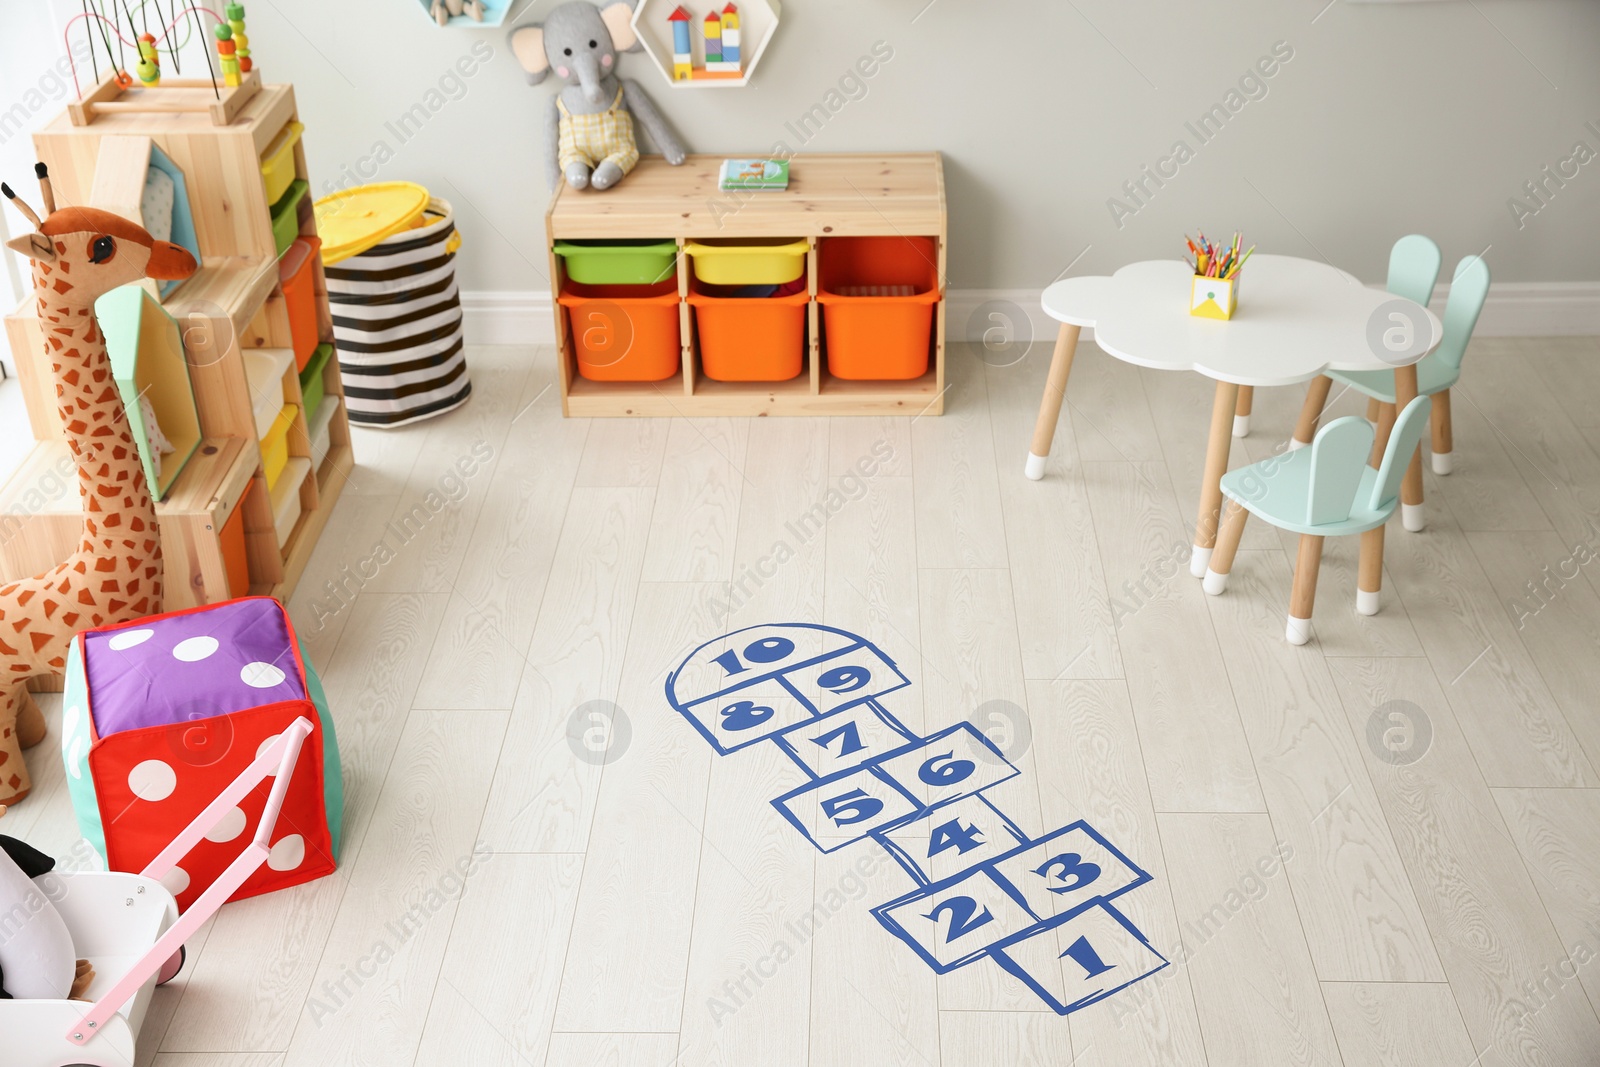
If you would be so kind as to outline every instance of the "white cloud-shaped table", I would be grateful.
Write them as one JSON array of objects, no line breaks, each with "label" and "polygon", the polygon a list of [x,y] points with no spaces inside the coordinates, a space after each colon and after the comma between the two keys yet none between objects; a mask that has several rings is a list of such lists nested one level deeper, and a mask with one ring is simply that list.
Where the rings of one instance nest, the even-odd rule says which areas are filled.
[{"label": "white cloud-shaped table", "polygon": [[1192,271],[1182,260],[1146,261],[1125,266],[1113,275],[1069,278],[1052,284],[1042,295],[1043,311],[1063,324],[1026,468],[1028,478],[1042,477],[1080,327],[1093,327],[1095,344],[1118,360],[1155,369],[1196,371],[1218,382],[1191,571],[1202,576],[1213,545],[1221,501],[1219,481],[1225,471],[1239,387],[1284,386],[1308,381],[1328,371],[1396,370],[1402,393],[1409,375],[1410,396],[1415,394],[1415,363],[1438,345],[1443,327],[1432,311],[1381,290],[1368,288],[1349,273],[1324,263],[1292,257],[1256,254],[1241,271],[1237,310],[1229,321],[1197,317],[1189,314]]}]

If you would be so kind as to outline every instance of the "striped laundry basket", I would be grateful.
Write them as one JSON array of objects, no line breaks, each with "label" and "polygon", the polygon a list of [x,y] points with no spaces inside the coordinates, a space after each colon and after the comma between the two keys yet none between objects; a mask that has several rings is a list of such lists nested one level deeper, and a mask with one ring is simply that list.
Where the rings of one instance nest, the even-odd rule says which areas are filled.
[{"label": "striped laundry basket", "polygon": [[431,197],[420,227],[400,231],[363,252],[325,268],[336,343],[339,354],[349,421],[374,428],[393,428],[438,415],[464,404],[472,393],[464,353],[463,317],[455,271],[455,251],[459,244],[450,203]]}]

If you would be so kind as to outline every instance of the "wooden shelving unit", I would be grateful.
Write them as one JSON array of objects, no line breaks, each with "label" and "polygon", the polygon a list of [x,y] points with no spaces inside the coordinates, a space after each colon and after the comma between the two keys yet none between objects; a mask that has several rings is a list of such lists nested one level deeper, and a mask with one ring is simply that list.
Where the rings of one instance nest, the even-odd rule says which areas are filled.
[{"label": "wooden shelving unit", "polygon": [[[594,382],[578,375],[566,310],[555,300],[564,412],[570,416],[712,416],[942,414],[945,371],[945,307],[942,298],[935,306],[929,372],[909,381],[850,382],[828,374],[821,309],[817,302],[817,245],[834,236],[929,236],[936,241],[941,290],[945,276],[947,227],[942,160],[937,153],[868,155],[804,155],[792,160],[790,186],[784,191],[724,192],[717,186],[721,156],[692,156],[680,167],[670,167],[660,157],[648,156],[616,187],[606,191],[558,189],[546,214],[547,240],[619,239],[675,239],[681,249],[690,240],[713,238],[802,238],[810,242],[807,369],[787,382],[718,382],[700,374],[692,311],[686,301],[691,267],[681,251],[678,260],[682,361],[678,376],[656,383]],[[552,299],[558,298],[566,281],[562,261],[551,251]]]},{"label": "wooden shelving unit", "polygon": [[[184,171],[201,255],[200,269],[162,301],[181,328],[204,439],[166,498],[158,504],[166,572],[166,609],[175,610],[250,593],[287,599],[299,580],[354,462],[337,355],[323,369],[325,396],[339,398],[325,455],[313,457],[298,375],[292,366],[283,378],[284,401],[301,409],[289,437],[291,455],[312,458],[312,471],[300,485],[301,517],[281,543],[275,530],[243,354],[250,349],[291,347],[289,321],[278,273],[278,258],[260,165],[262,153],[286,125],[298,119],[292,86],[264,85],[233,99],[231,121],[219,125],[208,108],[161,110],[160,90],[142,90],[143,106],[107,105],[99,88],[86,97],[93,106],[62,114],[34,136],[38,157],[48,165],[61,204],[89,204],[103,137],[147,136]],[[44,572],[75,549],[82,522],[79,498],[31,296],[4,321],[36,445],[22,465],[0,486],[0,514],[5,516],[4,536],[0,536],[0,579]],[[250,589],[230,589],[220,539],[223,524],[242,506]],[[320,259],[313,258],[319,340],[333,343],[332,322]],[[298,233],[317,235],[311,201],[307,196],[298,203]],[[309,181],[302,145],[295,146],[296,176]],[[194,97],[193,86],[170,90]]]}]

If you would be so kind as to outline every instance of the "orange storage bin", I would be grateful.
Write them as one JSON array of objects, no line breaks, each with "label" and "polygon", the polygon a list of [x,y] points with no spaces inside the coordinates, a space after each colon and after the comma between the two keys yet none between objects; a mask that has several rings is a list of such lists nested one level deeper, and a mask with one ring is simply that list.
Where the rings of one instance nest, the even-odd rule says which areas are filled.
[{"label": "orange storage bin", "polygon": [[253,481],[235,506],[233,511],[223,525],[219,535],[219,541],[226,569],[229,596],[235,598],[248,596],[250,584],[244,520],[245,502],[255,490]]},{"label": "orange storage bin", "polygon": [[803,371],[806,342],[806,312],[810,297],[804,290],[787,296],[757,297],[730,296],[736,289],[703,283],[694,279],[688,299],[695,310],[701,369],[708,378],[720,381],[788,381]]},{"label": "orange storage bin", "polygon": [[558,299],[568,311],[571,338],[579,375],[592,381],[661,381],[678,373],[681,361],[681,342],[677,280],[671,279],[654,285],[586,285],[567,280]]},{"label": "orange storage bin", "polygon": [[837,378],[853,380],[902,380],[920,377],[927,370],[935,304],[941,299],[935,239],[924,237],[830,237],[819,244],[819,291],[829,372]]},{"label": "orange storage bin", "polygon": [[300,237],[295,240],[279,261],[280,284],[289,318],[291,341],[299,371],[305,370],[320,341],[318,328],[314,262],[320,247],[320,239],[313,237]]}]

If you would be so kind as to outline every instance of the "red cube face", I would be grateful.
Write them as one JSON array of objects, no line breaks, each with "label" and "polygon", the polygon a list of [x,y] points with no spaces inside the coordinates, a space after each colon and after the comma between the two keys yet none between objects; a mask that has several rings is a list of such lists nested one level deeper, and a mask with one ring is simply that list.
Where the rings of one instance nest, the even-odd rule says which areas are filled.
[{"label": "red cube face", "polygon": [[[259,752],[301,715],[317,723],[316,709],[307,701],[290,701],[253,708],[190,723],[157,726],[120,733],[97,742],[89,760],[101,806],[108,865],[112,870],[141,871],[253,761]],[[324,806],[321,725],[303,743],[279,817],[271,836],[269,859],[229,899],[238,899],[299,884],[332,872],[335,865]],[[275,776],[267,776],[161,880],[186,910],[252,840]]]}]

